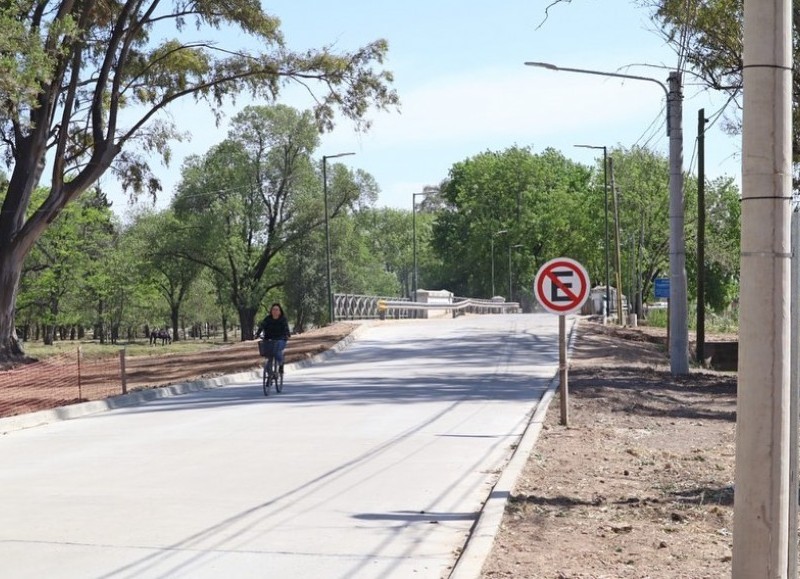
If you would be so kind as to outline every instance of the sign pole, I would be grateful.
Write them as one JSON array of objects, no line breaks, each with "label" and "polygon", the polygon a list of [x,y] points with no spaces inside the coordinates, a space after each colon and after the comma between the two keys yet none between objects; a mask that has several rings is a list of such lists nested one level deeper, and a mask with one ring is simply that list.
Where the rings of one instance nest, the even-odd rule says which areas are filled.
[{"label": "sign pole", "polygon": [[566,325],[566,315],[579,312],[589,296],[590,286],[588,274],[583,266],[572,258],[560,257],[549,261],[540,267],[534,281],[534,294],[541,305],[551,313],[558,315],[559,333],[559,384],[561,419],[561,425],[568,426],[568,371]]},{"label": "sign pole", "polygon": [[566,341],[566,315],[559,315],[559,368],[561,425],[568,426],[568,367]]}]

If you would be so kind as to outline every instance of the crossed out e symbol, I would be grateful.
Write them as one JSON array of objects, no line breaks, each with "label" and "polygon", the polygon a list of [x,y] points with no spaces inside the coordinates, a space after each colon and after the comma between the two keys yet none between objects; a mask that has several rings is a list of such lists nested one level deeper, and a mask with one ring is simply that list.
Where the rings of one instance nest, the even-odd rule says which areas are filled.
[{"label": "crossed out e symbol", "polygon": [[574,273],[570,270],[564,270],[558,271],[554,270],[550,272],[552,284],[551,283],[550,300],[553,302],[568,302],[575,298],[573,292],[568,292],[572,287],[571,281],[565,281],[556,278],[572,278]]}]

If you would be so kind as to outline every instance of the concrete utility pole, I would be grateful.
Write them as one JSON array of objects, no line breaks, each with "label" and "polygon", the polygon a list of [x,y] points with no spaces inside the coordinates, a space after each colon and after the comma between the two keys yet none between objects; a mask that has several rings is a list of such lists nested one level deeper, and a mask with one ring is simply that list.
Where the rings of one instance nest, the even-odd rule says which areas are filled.
[{"label": "concrete utility pole", "polygon": [[669,310],[670,322],[670,365],[673,376],[689,374],[687,285],[685,263],[683,168],[682,97],[680,72],[670,72],[668,79],[669,90],[667,97],[667,128],[669,136],[669,163],[670,167],[669,190],[669,206],[670,228],[669,242],[670,250],[670,305]]},{"label": "concrete utility pole", "polygon": [[791,254],[790,229],[792,178],[792,3],[788,0],[761,1],[744,0],[744,28],[743,79],[744,83],[740,327],[737,409],[735,492],[732,579],[770,578],[781,579],[787,578],[789,542],[798,540],[788,532],[789,501],[797,501],[797,488],[790,488],[790,332],[790,258]]}]

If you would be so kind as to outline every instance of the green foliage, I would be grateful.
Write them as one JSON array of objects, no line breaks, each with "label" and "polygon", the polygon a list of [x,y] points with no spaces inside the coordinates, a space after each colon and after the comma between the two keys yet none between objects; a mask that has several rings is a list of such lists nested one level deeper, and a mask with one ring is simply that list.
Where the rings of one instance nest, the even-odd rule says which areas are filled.
[{"label": "green foliage", "polygon": [[495,266],[495,289],[507,295],[509,275],[507,255],[510,247],[521,245],[517,253],[512,251],[512,284],[519,286],[513,279],[530,280],[540,264],[559,255],[570,253],[577,259],[587,261],[596,242],[600,224],[595,217],[596,209],[588,203],[592,196],[589,184],[591,173],[587,168],[568,160],[559,152],[549,149],[540,154],[533,154],[529,149],[514,147],[501,152],[486,152],[455,164],[442,190],[445,208],[438,212],[432,233],[431,244],[443,267],[439,281],[442,286],[460,295],[489,297],[492,292],[492,262]]},{"label": "green foliage", "polygon": [[[43,326],[46,343],[52,343],[57,326],[71,326],[88,320],[79,315],[86,282],[95,279],[109,246],[113,246],[116,229],[113,214],[104,195],[99,190],[90,190],[80,197],[77,202],[66,209],[39,240],[25,261],[23,279],[18,296],[17,308],[24,316],[27,309],[30,319]],[[47,193],[40,189],[36,195],[42,197]]]},{"label": "green foliage", "polygon": [[[188,243],[181,256],[209,268],[237,311],[244,338],[251,338],[256,315],[269,295],[278,291],[287,280],[280,256],[288,247],[305,245],[304,238],[323,226],[325,212],[321,178],[310,158],[319,142],[313,115],[285,106],[270,107],[248,107],[235,117],[228,139],[210,150],[205,156],[192,158],[185,163],[182,180],[173,205],[177,215],[185,227],[202,234],[205,243]],[[353,172],[341,164],[330,164],[327,173],[328,181],[327,194],[330,222],[346,210],[369,202],[378,190],[373,177],[361,171]],[[344,286],[350,285],[349,280],[341,280]],[[353,263],[360,263],[358,259],[350,257]],[[302,278],[299,271],[292,272]]]},{"label": "green foliage", "polygon": [[[734,102],[739,103],[743,85],[743,0],[648,0],[644,3],[653,8],[653,19],[678,54],[683,55],[690,68],[707,87],[727,93]],[[796,168],[800,160],[800,88],[800,71],[794,69],[792,77],[793,127],[792,131],[793,161]],[[800,57],[800,0],[792,0],[792,25],[793,59],[796,63]],[[741,104],[728,114],[728,129],[732,132],[739,132],[741,128]],[[799,187],[795,174],[795,191]]]},{"label": "green foliage", "polygon": [[[0,265],[6,286],[0,292],[0,360],[22,355],[15,336],[14,307],[24,259],[41,235],[64,209],[109,170],[119,178],[125,190],[135,197],[146,193],[156,197],[162,186],[149,167],[151,155],[170,161],[170,144],[184,135],[160,113],[178,101],[190,98],[207,103],[220,116],[223,104],[245,91],[260,101],[274,102],[284,83],[300,82],[317,97],[311,115],[315,131],[331,130],[335,115],[352,120],[358,129],[369,128],[368,110],[394,108],[400,101],[391,86],[392,74],[381,68],[389,47],[385,40],[377,40],[351,52],[336,53],[330,47],[293,53],[284,43],[277,18],[264,12],[256,1],[244,0],[162,3],[76,2],[58,0],[47,4],[15,1],[0,8],[0,127],[2,152],[12,170],[0,209]],[[42,177],[49,182],[47,196],[31,208],[32,196]],[[224,43],[195,39],[223,29]],[[51,170],[45,178],[42,167]]]}]

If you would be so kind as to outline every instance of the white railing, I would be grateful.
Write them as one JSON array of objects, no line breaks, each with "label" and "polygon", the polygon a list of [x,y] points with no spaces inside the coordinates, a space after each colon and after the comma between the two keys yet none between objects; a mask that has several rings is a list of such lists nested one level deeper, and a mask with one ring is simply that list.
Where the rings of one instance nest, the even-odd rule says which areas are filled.
[{"label": "white railing", "polygon": [[411,317],[408,309],[400,308],[392,308],[388,311],[380,312],[378,306],[379,301],[384,300],[392,300],[393,302],[404,303],[410,301],[408,298],[386,297],[351,294],[334,294],[334,320],[378,319],[382,316],[394,319],[398,319]]},{"label": "white railing", "polygon": [[408,298],[387,297],[345,294],[334,294],[334,316],[336,320],[375,319],[403,319],[421,317],[428,317],[432,313],[457,316],[468,313],[473,314],[498,314],[517,313],[521,312],[520,304],[516,302],[460,297],[454,297],[447,303],[440,300],[433,302],[412,301]]}]

